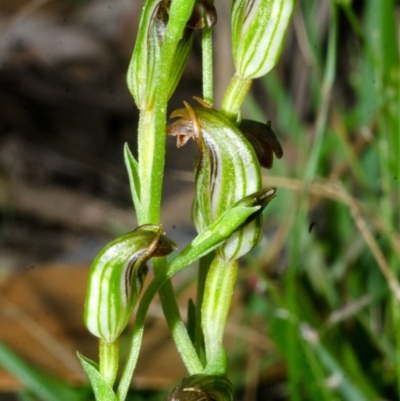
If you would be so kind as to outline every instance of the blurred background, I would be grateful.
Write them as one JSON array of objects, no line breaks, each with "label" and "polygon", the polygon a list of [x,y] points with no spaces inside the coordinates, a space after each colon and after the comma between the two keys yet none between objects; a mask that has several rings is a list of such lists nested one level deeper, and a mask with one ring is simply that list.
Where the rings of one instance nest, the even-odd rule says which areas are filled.
[{"label": "blurred background", "polygon": [[[400,2],[393,0],[298,0],[279,65],[269,75],[255,82],[243,108],[243,116],[264,122],[270,120],[285,152],[264,175],[264,184],[278,187],[278,197],[266,208],[264,238],[258,248],[242,262],[235,301],[225,336],[230,358],[230,377],[236,388],[235,400],[383,401],[400,399],[400,203],[400,74],[399,51]],[[0,367],[0,400],[91,400],[75,351],[95,358],[97,341],[86,332],[81,321],[87,270],[96,253],[110,240],[136,226],[123,157],[123,145],[127,141],[135,154],[138,111],[126,87],[125,77],[136,35],[142,0],[0,0]],[[161,310],[156,300],[150,311],[146,338],[130,400],[160,400],[186,374],[163,323]],[[190,220],[195,150],[191,143],[178,150],[172,137],[168,139],[162,226],[181,248],[195,235]],[[216,108],[234,71],[230,50],[230,1],[215,0],[219,18],[214,37],[214,56]],[[181,82],[170,103],[170,112],[195,96],[201,96],[201,46],[199,34]],[[194,292],[195,271],[192,267],[175,279],[183,313]]]}]

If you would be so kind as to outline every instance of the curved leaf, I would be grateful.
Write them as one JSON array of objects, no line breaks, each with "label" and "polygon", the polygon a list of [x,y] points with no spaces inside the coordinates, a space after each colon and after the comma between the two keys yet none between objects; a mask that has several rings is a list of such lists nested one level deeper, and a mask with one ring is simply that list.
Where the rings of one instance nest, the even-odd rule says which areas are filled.
[{"label": "curved leaf", "polygon": [[96,401],[116,401],[116,396],[113,390],[104,377],[100,373],[96,363],[85,357],[78,352],[77,355],[80,360],[81,364],[89,379],[92,386]]}]

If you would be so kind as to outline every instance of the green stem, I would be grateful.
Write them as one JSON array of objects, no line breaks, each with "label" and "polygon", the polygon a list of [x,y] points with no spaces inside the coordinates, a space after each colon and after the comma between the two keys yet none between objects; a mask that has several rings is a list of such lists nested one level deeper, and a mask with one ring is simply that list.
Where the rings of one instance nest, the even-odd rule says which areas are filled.
[{"label": "green stem", "polygon": [[122,374],[116,395],[117,397],[117,401],[124,401],[126,397],[137,362],[142,341],[145,318],[149,307],[152,300],[157,293],[166,282],[171,277],[175,274],[182,268],[190,263],[191,259],[184,259],[179,263],[172,264],[170,263],[165,271],[161,271],[153,280],[144,293],[139,305],[133,329],[131,347]]},{"label": "green stem", "polygon": [[214,253],[210,251],[210,253],[200,259],[199,264],[197,286],[196,306],[195,329],[195,346],[198,354],[201,360],[205,363],[204,337],[201,323],[202,319],[201,308],[203,301],[205,288],[205,284],[210,265],[214,257]]},{"label": "green stem", "polygon": [[243,79],[235,74],[232,78],[225,93],[222,103],[221,110],[226,116],[232,120],[236,119],[241,106],[244,102],[245,98],[251,87],[252,79]]},{"label": "green stem", "polygon": [[[210,264],[213,258],[213,254],[212,252],[201,258],[199,264],[197,287],[196,307],[195,326],[195,335],[194,342],[198,354],[203,363],[205,363],[204,337],[201,325],[201,308],[205,287],[205,283]],[[214,102],[213,89],[213,58],[212,35],[212,28],[203,27],[202,32],[202,68],[203,90],[203,99],[212,106]]]},{"label": "green stem", "polygon": [[212,106],[214,101],[213,96],[213,70],[212,47],[212,29],[204,27],[202,30],[202,67],[203,73],[203,96],[204,100]]},{"label": "green stem", "polygon": [[164,172],[165,157],[166,129],[166,118],[168,95],[168,83],[177,45],[181,37],[186,24],[191,14],[195,0],[176,0],[171,3],[169,15],[169,20],[165,34],[164,42],[161,51],[161,59],[157,79],[157,90],[154,110],[146,110],[145,113],[154,113],[154,118],[151,126],[144,124],[150,130],[144,131],[139,125],[139,141],[146,141],[143,145],[139,144],[139,149],[142,147],[145,153],[139,157],[139,173],[141,186],[141,201],[145,222],[156,224],[160,223],[162,189]]},{"label": "green stem", "polygon": [[[171,334],[183,361],[190,375],[203,373],[203,366],[198,357],[195,349],[184,324],[181,318],[179,308],[176,300],[171,281],[169,278],[160,289],[159,294],[164,314]],[[154,260],[153,261],[154,268],[157,276],[158,271],[164,271],[166,266],[165,258]]]},{"label": "green stem", "polygon": [[205,285],[204,298],[202,306],[202,323],[205,345],[207,362],[209,363],[215,359],[221,353],[224,331],[232,299],[237,276],[238,261],[226,261],[216,255],[210,266]]},{"label": "green stem", "polygon": [[[156,209],[154,203],[160,204],[158,192],[152,188],[158,186],[153,176],[158,177],[163,175],[164,159],[164,152],[158,146],[156,150],[156,144],[158,140],[158,136],[155,131],[155,109],[152,110],[145,110],[141,111],[139,116],[138,137],[138,165],[140,184],[140,192],[139,196],[142,213],[137,215],[139,225],[151,222],[150,216],[154,214],[152,209]],[[158,223],[158,221],[152,221],[152,223]]]},{"label": "green stem", "polygon": [[100,339],[99,342],[99,371],[111,387],[113,386],[118,371],[119,353],[119,344],[118,340],[111,343],[106,342]]}]

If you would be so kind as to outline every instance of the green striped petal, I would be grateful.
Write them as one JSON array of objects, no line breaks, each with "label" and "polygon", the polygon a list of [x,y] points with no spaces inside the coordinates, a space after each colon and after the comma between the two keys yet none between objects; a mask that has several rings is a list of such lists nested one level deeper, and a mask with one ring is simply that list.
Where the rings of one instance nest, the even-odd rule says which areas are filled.
[{"label": "green striped petal", "polygon": [[[210,108],[202,107],[191,108],[187,103],[187,108],[175,111],[170,117],[182,117],[168,128],[167,132],[171,135],[178,135],[178,141],[185,142],[189,137],[193,137],[197,146],[199,153],[195,166],[196,194],[196,203],[193,216],[198,232],[202,231],[226,210],[239,200],[261,188],[261,173],[259,164],[253,148],[238,128],[228,119],[218,111]],[[198,211],[203,216],[198,216]]]},{"label": "green striped petal", "polygon": [[232,40],[233,56],[237,75],[244,79],[253,79],[265,75],[277,64],[282,48],[285,36],[295,5],[295,0],[233,0],[232,7]]},{"label": "green striped petal", "polygon": [[152,257],[166,256],[175,249],[175,244],[163,234],[160,226],[144,225],[116,239],[104,247],[96,257],[90,268],[84,313],[84,321],[86,326],[91,333],[106,342],[112,342],[117,339],[126,326],[141,291],[147,272],[146,262]]},{"label": "green striped petal", "polygon": [[[180,117],[180,119],[168,127],[167,133],[178,137],[178,146],[182,146],[192,136],[197,146],[199,153],[195,166],[196,195],[192,206],[192,219],[198,232],[202,232],[238,201],[261,190],[261,169],[255,152],[251,144],[237,127],[221,113],[213,109],[205,107],[192,108],[186,103],[186,109],[181,109],[174,112],[171,117]],[[218,249],[218,253],[226,260],[236,259],[248,252],[258,243],[261,236],[262,217],[261,213],[238,231],[234,233],[226,243]]]}]

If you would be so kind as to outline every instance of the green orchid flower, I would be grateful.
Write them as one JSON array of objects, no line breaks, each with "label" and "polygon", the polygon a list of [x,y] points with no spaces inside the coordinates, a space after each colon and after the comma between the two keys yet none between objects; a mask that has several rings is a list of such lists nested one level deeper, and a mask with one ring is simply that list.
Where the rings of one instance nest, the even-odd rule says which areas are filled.
[{"label": "green orchid flower", "polygon": [[[155,104],[155,98],[158,69],[163,67],[161,64],[161,49],[163,45],[167,26],[169,19],[169,13],[171,0],[154,0],[148,2],[146,9],[141,18],[137,40],[128,71],[127,78],[128,87],[137,105],[140,110],[152,110]],[[208,0],[196,0],[191,16],[187,23],[181,39],[178,44],[174,55],[173,68],[170,73],[167,91],[169,99],[175,90],[185,68],[193,43],[193,30],[205,27],[213,27],[217,21],[217,14],[214,6]]]},{"label": "green orchid flower", "polygon": [[[183,146],[189,138],[193,138],[199,151],[199,155],[195,164],[196,194],[192,209],[192,218],[198,233],[203,231],[236,202],[252,194],[260,195],[260,204],[263,204],[264,194],[269,192],[271,188],[262,189],[261,168],[255,151],[251,143],[236,125],[221,113],[208,107],[192,107],[185,103],[186,108],[175,111],[170,117],[180,117],[180,119],[169,126],[167,130],[167,134],[177,136],[178,146]],[[227,242],[218,249],[219,255],[226,260],[235,260],[247,253],[258,243],[261,237],[262,214],[258,213],[253,219],[233,234]]]},{"label": "green orchid flower", "polygon": [[126,326],[142,289],[147,272],[146,262],[152,257],[166,256],[176,248],[175,244],[163,234],[160,226],[150,225],[143,225],[111,242],[100,251],[91,266],[89,276],[84,312],[84,322],[89,331],[95,336],[108,343],[114,342],[120,335]]},{"label": "green orchid flower", "polygon": [[233,57],[237,75],[242,79],[254,79],[262,76],[266,74],[277,64],[283,45],[286,32],[294,10],[295,0],[233,0],[232,5],[232,39]]}]

